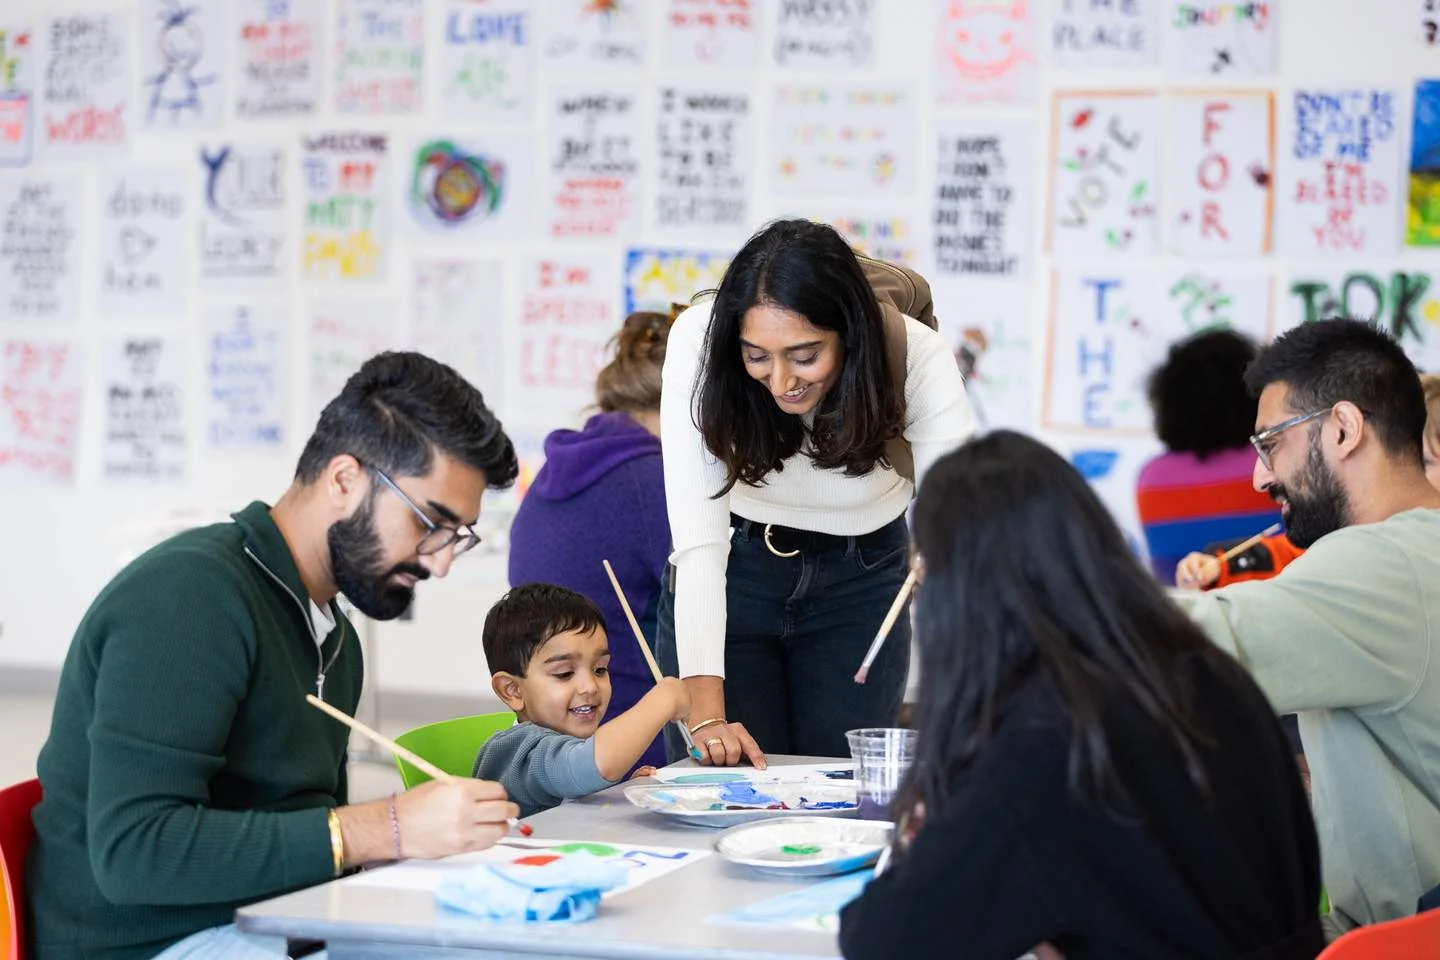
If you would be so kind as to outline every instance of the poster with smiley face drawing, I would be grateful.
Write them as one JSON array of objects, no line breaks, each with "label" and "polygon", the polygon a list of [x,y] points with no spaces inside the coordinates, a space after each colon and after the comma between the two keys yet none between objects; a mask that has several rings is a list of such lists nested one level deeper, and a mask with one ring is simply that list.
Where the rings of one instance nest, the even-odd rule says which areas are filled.
[{"label": "poster with smiley face drawing", "polygon": [[1024,0],[936,0],[937,17],[938,99],[942,103],[1005,102],[1031,102],[1036,95],[1036,56],[1037,33],[1033,4]]}]

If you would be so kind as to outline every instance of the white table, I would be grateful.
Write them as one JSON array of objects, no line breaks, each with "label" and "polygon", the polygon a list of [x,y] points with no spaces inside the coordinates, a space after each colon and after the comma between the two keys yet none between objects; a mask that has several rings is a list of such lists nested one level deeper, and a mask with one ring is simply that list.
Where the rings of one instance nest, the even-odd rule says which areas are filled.
[{"label": "white table", "polygon": [[[505,925],[468,918],[436,905],[432,893],[352,884],[339,880],[251,905],[236,911],[238,928],[247,932],[326,941],[330,960],[427,957],[482,960],[530,956],[620,960],[801,960],[840,957],[834,934],[710,922],[707,917],[767,899],[816,881],[794,882],[759,876],[714,854],[673,873],[604,900],[597,918],[584,923]],[[622,796],[623,784],[579,801],[569,803],[529,818],[537,839],[575,840],[710,849],[721,831],[682,824],[635,807]],[[824,758],[771,756],[770,765],[819,762]]]}]

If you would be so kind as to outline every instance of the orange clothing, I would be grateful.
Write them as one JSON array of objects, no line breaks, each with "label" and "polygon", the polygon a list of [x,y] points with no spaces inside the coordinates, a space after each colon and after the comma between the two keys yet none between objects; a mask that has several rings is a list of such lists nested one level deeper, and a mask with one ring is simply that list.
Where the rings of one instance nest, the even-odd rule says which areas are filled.
[{"label": "orange clothing", "polygon": [[[1206,589],[1222,587],[1235,583],[1272,578],[1304,552],[1290,542],[1285,534],[1281,533],[1263,539],[1247,550],[1233,557],[1220,560],[1221,572],[1216,582]],[[1229,548],[1225,545],[1211,545],[1206,551],[1219,557]]]}]

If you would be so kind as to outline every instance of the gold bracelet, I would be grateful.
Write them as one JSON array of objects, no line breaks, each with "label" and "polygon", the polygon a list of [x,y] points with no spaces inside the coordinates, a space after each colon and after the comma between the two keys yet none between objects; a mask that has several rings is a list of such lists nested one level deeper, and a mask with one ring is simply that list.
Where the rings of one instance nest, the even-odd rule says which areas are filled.
[{"label": "gold bracelet", "polygon": [[329,829],[334,871],[334,876],[339,876],[344,871],[345,859],[343,840],[343,835],[338,814],[334,808],[330,808],[327,815],[327,821]]},{"label": "gold bracelet", "polygon": [[722,724],[727,722],[725,718],[721,717],[716,717],[705,720],[689,728],[689,732],[692,737],[699,731],[704,728],[716,724]]}]

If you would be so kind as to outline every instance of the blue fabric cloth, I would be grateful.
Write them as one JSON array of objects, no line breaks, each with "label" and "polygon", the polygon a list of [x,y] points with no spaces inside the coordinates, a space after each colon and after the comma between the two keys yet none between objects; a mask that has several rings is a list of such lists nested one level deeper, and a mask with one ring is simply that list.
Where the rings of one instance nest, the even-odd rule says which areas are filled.
[{"label": "blue fabric cloth", "polygon": [[513,922],[579,922],[595,917],[603,892],[625,885],[628,871],[618,864],[582,853],[576,853],[544,866],[480,865],[459,875],[446,878],[436,890],[436,900],[445,906],[484,919]]},{"label": "blue fabric cloth", "polygon": [[[666,510],[660,440],[625,414],[605,413],[592,416],[581,431],[559,430],[545,438],[546,460],[517,511],[510,533],[509,578],[511,586],[543,582],[567,587],[591,599],[602,612],[610,642],[612,693],[607,719],[630,709],[654,685],[651,676],[602,566],[601,559],[609,559],[648,640],[655,642],[655,605],[671,544]],[[656,739],[637,765],[664,765],[664,750]]]}]

